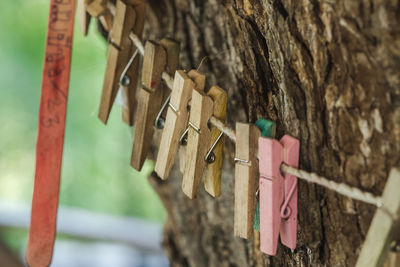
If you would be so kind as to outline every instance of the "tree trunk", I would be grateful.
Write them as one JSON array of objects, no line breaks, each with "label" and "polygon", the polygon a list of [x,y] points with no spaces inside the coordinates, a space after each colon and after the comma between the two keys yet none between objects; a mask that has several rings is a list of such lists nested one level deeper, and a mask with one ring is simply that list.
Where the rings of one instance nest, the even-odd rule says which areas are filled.
[{"label": "tree trunk", "polygon": [[[277,139],[287,133],[301,140],[300,168],[380,195],[392,166],[400,164],[400,1],[396,0],[295,0],[172,0],[162,1],[150,0],[144,38],[158,40],[164,37],[171,37],[181,42],[181,68],[187,70],[197,68],[207,75],[207,87],[217,84],[228,91],[227,124],[234,129],[236,122],[254,122],[260,117],[275,120],[277,127]],[[172,266],[354,266],[375,211],[374,207],[342,196],[318,186],[299,180],[298,244],[295,252],[279,244],[277,257],[268,257],[260,252],[258,235],[248,241],[233,236],[234,178],[234,144],[226,139],[225,147],[221,197],[214,199],[201,189],[196,200],[189,200],[181,191],[181,174],[177,165],[166,182],[162,182],[153,174],[150,180],[159,194],[168,212],[168,219],[165,226],[164,246],[168,253]],[[154,154],[158,150],[155,141]]]}]

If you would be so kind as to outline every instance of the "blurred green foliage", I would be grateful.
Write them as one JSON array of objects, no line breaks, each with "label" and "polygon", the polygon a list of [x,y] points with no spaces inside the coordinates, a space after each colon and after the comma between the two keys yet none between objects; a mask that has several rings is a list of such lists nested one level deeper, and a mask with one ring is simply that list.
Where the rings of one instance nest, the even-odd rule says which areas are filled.
[{"label": "blurred green foliage", "polygon": [[[121,119],[121,110],[118,105],[114,105],[108,125],[104,126],[97,117],[98,108],[106,62],[106,44],[96,29],[96,22],[92,20],[89,36],[85,38],[75,22],[71,77],[69,93],[66,129],[60,195],[60,204],[74,206],[94,211],[120,215],[135,216],[161,222],[165,217],[165,212],[156,194],[151,187],[146,178],[153,168],[153,163],[147,161],[141,173],[135,171],[129,164],[132,142],[132,129],[124,124]],[[37,123],[41,86],[41,77],[49,1],[42,0],[30,1],[15,0],[13,1],[0,1],[0,166],[0,199],[30,203],[32,195],[35,161],[35,150],[37,131]]]}]

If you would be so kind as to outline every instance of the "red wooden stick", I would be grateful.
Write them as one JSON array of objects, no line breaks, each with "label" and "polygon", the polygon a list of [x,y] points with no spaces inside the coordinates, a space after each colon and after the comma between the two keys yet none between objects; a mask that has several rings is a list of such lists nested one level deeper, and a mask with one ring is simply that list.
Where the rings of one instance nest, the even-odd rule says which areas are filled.
[{"label": "red wooden stick", "polygon": [[38,267],[49,266],[51,261],[56,231],[56,224],[62,156],[64,139],[66,110],[70,72],[72,42],[75,10],[75,0],[51,0],[50,5],[45,54],[42,81],[42,90],[38,124],[38,135],[36,151],[36,168],[29,235],[26,259],[30,267]]}]

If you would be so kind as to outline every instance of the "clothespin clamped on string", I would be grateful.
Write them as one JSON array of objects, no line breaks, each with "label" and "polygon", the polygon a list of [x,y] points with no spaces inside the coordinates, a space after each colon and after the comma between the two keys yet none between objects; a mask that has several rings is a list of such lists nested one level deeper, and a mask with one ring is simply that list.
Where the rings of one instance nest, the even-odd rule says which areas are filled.
[{"label": "clothespin clamped on string", "polygon": [[[213,137],[208,123],[212,115],[219,116],[223,114],[226,104],[226,94],[223,89],[217,86],[213,86],[210,90],[207,95],[193,89],[189,122],[185,162],[185,166],[183,175],[182,190],[191,199],[196,196],[202,177],[206,168],[220,168],[221,165],[217,164],[213,165],[216,157],[222,157],[222,149],[218,151],[218,154],[213,154],[216,146],[221,141],[222,133],[216,133]],[[219,190],[214,187],[208,188],[213,193]],[[212,170],[207,171],[216,175],[219,170]],[[218,182],[214,182],[209,178],[213,184],[218,186]],[[215,177],[215,179],[220,181],[220,177]],[[221,160],[220,164],[222,164],[222,158]]]},{"label": "clothespin clamped on string", "polygon": [[250,238],[252,234],[253,219],[256,205],[256,191],[258,187],[258,162],[257,158],[258,140],[260,136],[260,131],[254,124],[240,123],[236,123],[236,128],[235,169],[235,182],[234,217],[234,235],[244,238]]},{"label": "clothespin clamped on string", "polygon": [[[146,5],[145,1],[137,1],[133,4],[126,4],[120,0],[116,0],[115,13],[113,24],[109,36],[109,45],[108,56],[99,112],[99,117],[101,121],[106,124],[113,104],[120,86],[121,86],[126,103],[123,108],[123,119],[128,125],[133,125],[133,110],[135,99],[138,75],[139,67],[139,59],[137,56],[136,47],[129,38],[130,31],[134,31],[136,35],[141,36],[143,30],[145,10]],[[88,5],[87,9],[90,14],[90,5]],[[93,1],[92,4],[97,2]]]},{"label": "clothespin clamped on string", "polygon": [[[180,145],[178,150],[179,168],[179,169],[182,174],[184,173],[186,154],[189,127],[188,124],[188,120],[186,123],[186,129],[180,138]],[[203,93],[204,92],[205,80],[205,75],[202,74],[196,70],[191,70],[188,74],[188,75],[195,83],[195,90],[199,90],[198,91]],[[189,102],[191,103],[191,95],[190,98]],[[188,105],[191,106],[191,104]]]},{"label": "clothespin clamped on string", "polygon": [[175,72],[174,83],[169,102],[169,106],[167,112],[164,129],[162,133],[159,149],[155,166],[155,171],[162,180],[167,179],[171,170],[178,150],[179,144],[183,141],[185,137],[189,116],[189,102],[191,98],[193,90],[204,91],[205,76],[199,73],[195,70],[191,70],[188,74],[181,70]]},{"label": "clothespin clamped on string", "polygon": [[391,243],[400,231],[400,196],[399,192],[400,184],[400,170],[395,168],[391,170],[391,171],[382,196],[382,205],[376,212],[371,224],[365,241],[359,257],[356,264],[356,267],[361,267],[366,266],[377,267],[383,264]]},{"label": "clothespin clamped on string", "polygon": [[[221,180],[223,157],[224,138],[223,133],[216,126],[211,126],[211,140],[210,144],[212,144],[205,157],[207,163],[204,178],[204,185],[205,189],[211,196],[216,197],[220,196],[221,192]],[[227,93],[221,88],[217,86],[213,86],[207,94],[213,101],[213,116],[219,120],[225,123],[226,115],[227,97]]]},{"label": "clothespin clamped on string", "polygon": [[264,119],[258,119],[255,125],[251,124],[239,123],[236,124],[236,132],[235,177],[235,197],[234,220],[234,233],[235,235],[246,239],[251,237],[253,232],[252,230],[253,224],[259,226],[259,212],[255,215],[256,212],[257,194],[259,183],[259,168],[257,156],[258,146],[258,140],[260,136],[269,137],[274,137],[275,133],[275,126],[274,122]]},{"label": "clothespin clamped on string", "polygon": [[[142,71],[142,85],[138,95],[137,112],[136,117],[134,137],[131,161],[131,165],[137,170],[141,170],[150,148],[155,128],[163,129],[165,121],[161,116],[167,105],[168,101],[168,97],[170,90],[167,86],[161,83],[162,74],[164,70],[173,74],[178,66],[179,54],[179,44],[169,39],[163,39],[160,44],[150,41],[146,42],[144,54],[144,59]],[[164,105],[162,100],[165,100]]]},{"label": "clothespin clamped on string", "polygon": [[[261,137],[275,138],[276,128],[276,126],[274,122],[269,120],[260,118],[255,123],[261,132]],[[255,230],[260,231],[260,212],[258,195],[259,189],[259,176],[257,179],[257,198],[256,211],[254,215],[254,219],[253,228]]]},{"label": "clothespin clamped on string", "polygon": [[260,176],[259,189],[260,211],[260,250],[269,255],[276,255],[279,235],[280,233],[281,242],[286,246],[292,249],[296,249],[297,231],[297,177],[287,174],[282,177],[280,167],[282,163],[286,164],[293,167],[298,167],[300,145],[299,140],[285,134],[280,141],[273,139],[262,137],[259,138],[259,164]]}]

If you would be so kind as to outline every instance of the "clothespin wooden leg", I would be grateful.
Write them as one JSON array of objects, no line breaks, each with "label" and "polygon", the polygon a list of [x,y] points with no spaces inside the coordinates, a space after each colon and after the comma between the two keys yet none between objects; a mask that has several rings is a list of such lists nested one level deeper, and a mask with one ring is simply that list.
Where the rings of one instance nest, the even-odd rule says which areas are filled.
[{"label": "clothespin wooden leg", "polygon": [[107,63],[100,106],[99,115],[100,120],[106,124],[119,87],[119,79],[130,57],[132,44],[128,37],[129,34],[135,22],[135,11],[131,6],[127,5],[121,0],[117,0],[115,17],[110,35],[111,43],[109,46]]},{"label": "clothespin wooden leg", "polygon": [[[221,192],[221,178],[223,158],[224,137],[222,132],[216,127],[212,125],[211,130],[211,145],[215,144],[214,148],[213,148],[207,161],[207,166],[204,179],[205,190],[214,197],[220,196]],[[214,104],[213,107],[214,107],[213,116],[221,121],[225,122],[226,115],[227,95],[226,91],[221,88],[217,86],[213,86],[207,94],[212,99]]]},{"label": "clothespin wooden leg", "polygon": [[185,167],[183,176],[182,189],[185,194],[191,199],[195,197],[199,187],[206,165],[205,157],[210,144],[211,137],[211,133],[208,127],[208,122],[213,112],[213,100],[208,96],[204,95],[196,90],[193,90],[192,95],[192,99],[189,123],[188,138],[186,152]]},{"label": "clothespin wooden leg", "polygon": [[[297,237],[297,206],[298,194],[297,177],[289,174],[284,174],[284,203],[281,209],[281,214],[282,220],[280,232],[280,236],[282,244],[292,249],[296,249]],[[283,159],[284,163],[290,166],[297,168],[299,163],[299,156],[300,144],[298,140],[286,134],[280,141],[284,148],[284,152]]]},{"label": "clothespin wooden leg", "polygon": [[400,214],[400,196],[399,192],[400,184],[400,169],[392,169],[385,187],[382,198],[382,207],[377,210],[371,224],[365,241],[361,252],[357,262],[356,267],[362,267],[366,266],[377,267],[382,265],[389,249],[390,244],[394,237],[394,233],[398,230],[400,222],[399,220]]},{"label": "clothespin wooden leg", "polygon": [[139,93],[134,135],[134,139],[131,160],[131,165],[137,170],[141,170],[151,144],[154,131],[154,121],[161,105],[162,101],[162,91],[157,89],[161,81],[161,76],[166,64],[166,51],[161,45],[150,41],[147,41],[145,47],[144,59],[142,73],[142,87]]},{"label": "clothespin wooden leg", "polygon": [[257,158],[258,140],[260,136],[260,130],[255,125],[242,123],[236,123],[236,131],[235,176],[235,189],[234,212],[234,235],[244,238],[250,238],[252,234],[253,219],[256,205],[256,189],[258,186],[258,162]]},{"label": "clothespin wooden leg", "polygon": [[259,190],[260,208],[260,250],[269,255],[274,255],[276,254],[281,221],[280,210],[284,197],[284,187],[283,178],[281,175],[280,168],[283,158],[283,147],[277,140],[260,137],[259,140],[259,158],[260,180]]}]

